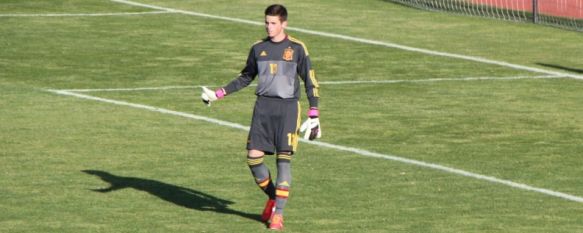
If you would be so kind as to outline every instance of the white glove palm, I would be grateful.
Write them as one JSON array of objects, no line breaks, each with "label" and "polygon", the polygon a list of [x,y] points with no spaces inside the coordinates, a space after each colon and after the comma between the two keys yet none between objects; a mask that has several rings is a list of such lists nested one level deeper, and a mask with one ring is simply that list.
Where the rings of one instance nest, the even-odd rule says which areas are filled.
[{"label": "white glove palm", "polygon": [[317,138],[321,138],[321,134],[322,134],[320,125],[319,118],[315,117],[317,118],[309,118],[302,124],[300,128],[300,132],[305,132],[304,137],[302,138],[306,139],[313,140]]},{"label": "white glove palm", "polygon": [[211,104],[211,102],[215,101],[218,99],[215,93],[216,92],[209,89],[208,88],[203,86],[202,88],[202,92],[201,97],[203,102],[208,106],[212,105]]}]

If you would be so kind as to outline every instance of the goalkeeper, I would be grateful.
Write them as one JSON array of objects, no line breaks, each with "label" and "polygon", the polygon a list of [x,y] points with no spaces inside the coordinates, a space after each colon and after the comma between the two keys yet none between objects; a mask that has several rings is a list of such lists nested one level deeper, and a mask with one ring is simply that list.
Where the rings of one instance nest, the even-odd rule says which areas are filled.
[{"label": "goalkeeper", "polygon": [[[275,4],[268,7],[265,11],[265,27],[267,34],[266,38],[257,42],[251,47],[245,67],[239,76],[225,86],[212,91],[203,86],[202,100],[209,106],[211,102],[232,94],[247,86],[258,76],[258,84],[255,91],[257,98],[255,104],[246,148],[248,151],[247,162],[258,186],[267,194],[268,198],[261,220],[269,224],[270,229],[283,230],[283,210],[288,198],[292,181],[290,164],[297,147],[300,128],[300,80],[301,78],[309,103],[308,118],[301,128],[306,132],[304,138],[311,140],[321,137],[318,106],[319,96],[319,86],[312,68],[307,48],[301,41],[289,36],[284,32],[287,25],[287,11],[284,6]],[[276,155],[277,173],[277,179],[273,179],[269,170],[263,161],[265,155]]]}]

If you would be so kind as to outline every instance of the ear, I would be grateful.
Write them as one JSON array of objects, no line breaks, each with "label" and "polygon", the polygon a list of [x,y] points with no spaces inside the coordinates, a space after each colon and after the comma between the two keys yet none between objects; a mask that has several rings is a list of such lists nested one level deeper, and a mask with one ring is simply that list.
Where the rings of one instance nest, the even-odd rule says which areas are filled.
[{"label": "ear", "polygon": [[283,21],[282,23],[282,27],[285,29],[287,26],[287,21]]}]

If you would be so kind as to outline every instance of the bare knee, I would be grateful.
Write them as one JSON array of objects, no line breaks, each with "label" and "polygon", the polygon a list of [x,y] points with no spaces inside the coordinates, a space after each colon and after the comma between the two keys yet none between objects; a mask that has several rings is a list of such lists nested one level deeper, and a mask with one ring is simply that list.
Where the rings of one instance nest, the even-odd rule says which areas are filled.
[{"label": "bare knee", "polygon": [[251,149],[252,150],[248,150],[248,157],[252,158],[256,158],[264,156],[265,153],[263,151]]}]

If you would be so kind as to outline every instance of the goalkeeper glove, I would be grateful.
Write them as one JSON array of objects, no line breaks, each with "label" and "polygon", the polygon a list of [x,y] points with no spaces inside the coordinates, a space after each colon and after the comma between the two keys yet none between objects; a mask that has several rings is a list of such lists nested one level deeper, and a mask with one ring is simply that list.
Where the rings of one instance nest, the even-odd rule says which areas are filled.
[{"label": "goalkeeper glove", "polygon": [[209,89],[206,87],[202,86],[202,92],[201,97],[203,102],[208,106],[212,105],[211,104],[211,102],[224,98],[225,94],[225,92],[223,88],[218,89],[215,91],[213,91]]},{"label": "goalkeeper glove", "polygon": [[306,139],[313,140],[317,138],[321,138],[321,129],[319,119],[319,110],[312,106],[308,112],[308,119],[302,124],[300,128],[300,132],[305,132],[304,137],[302,138]]}]

